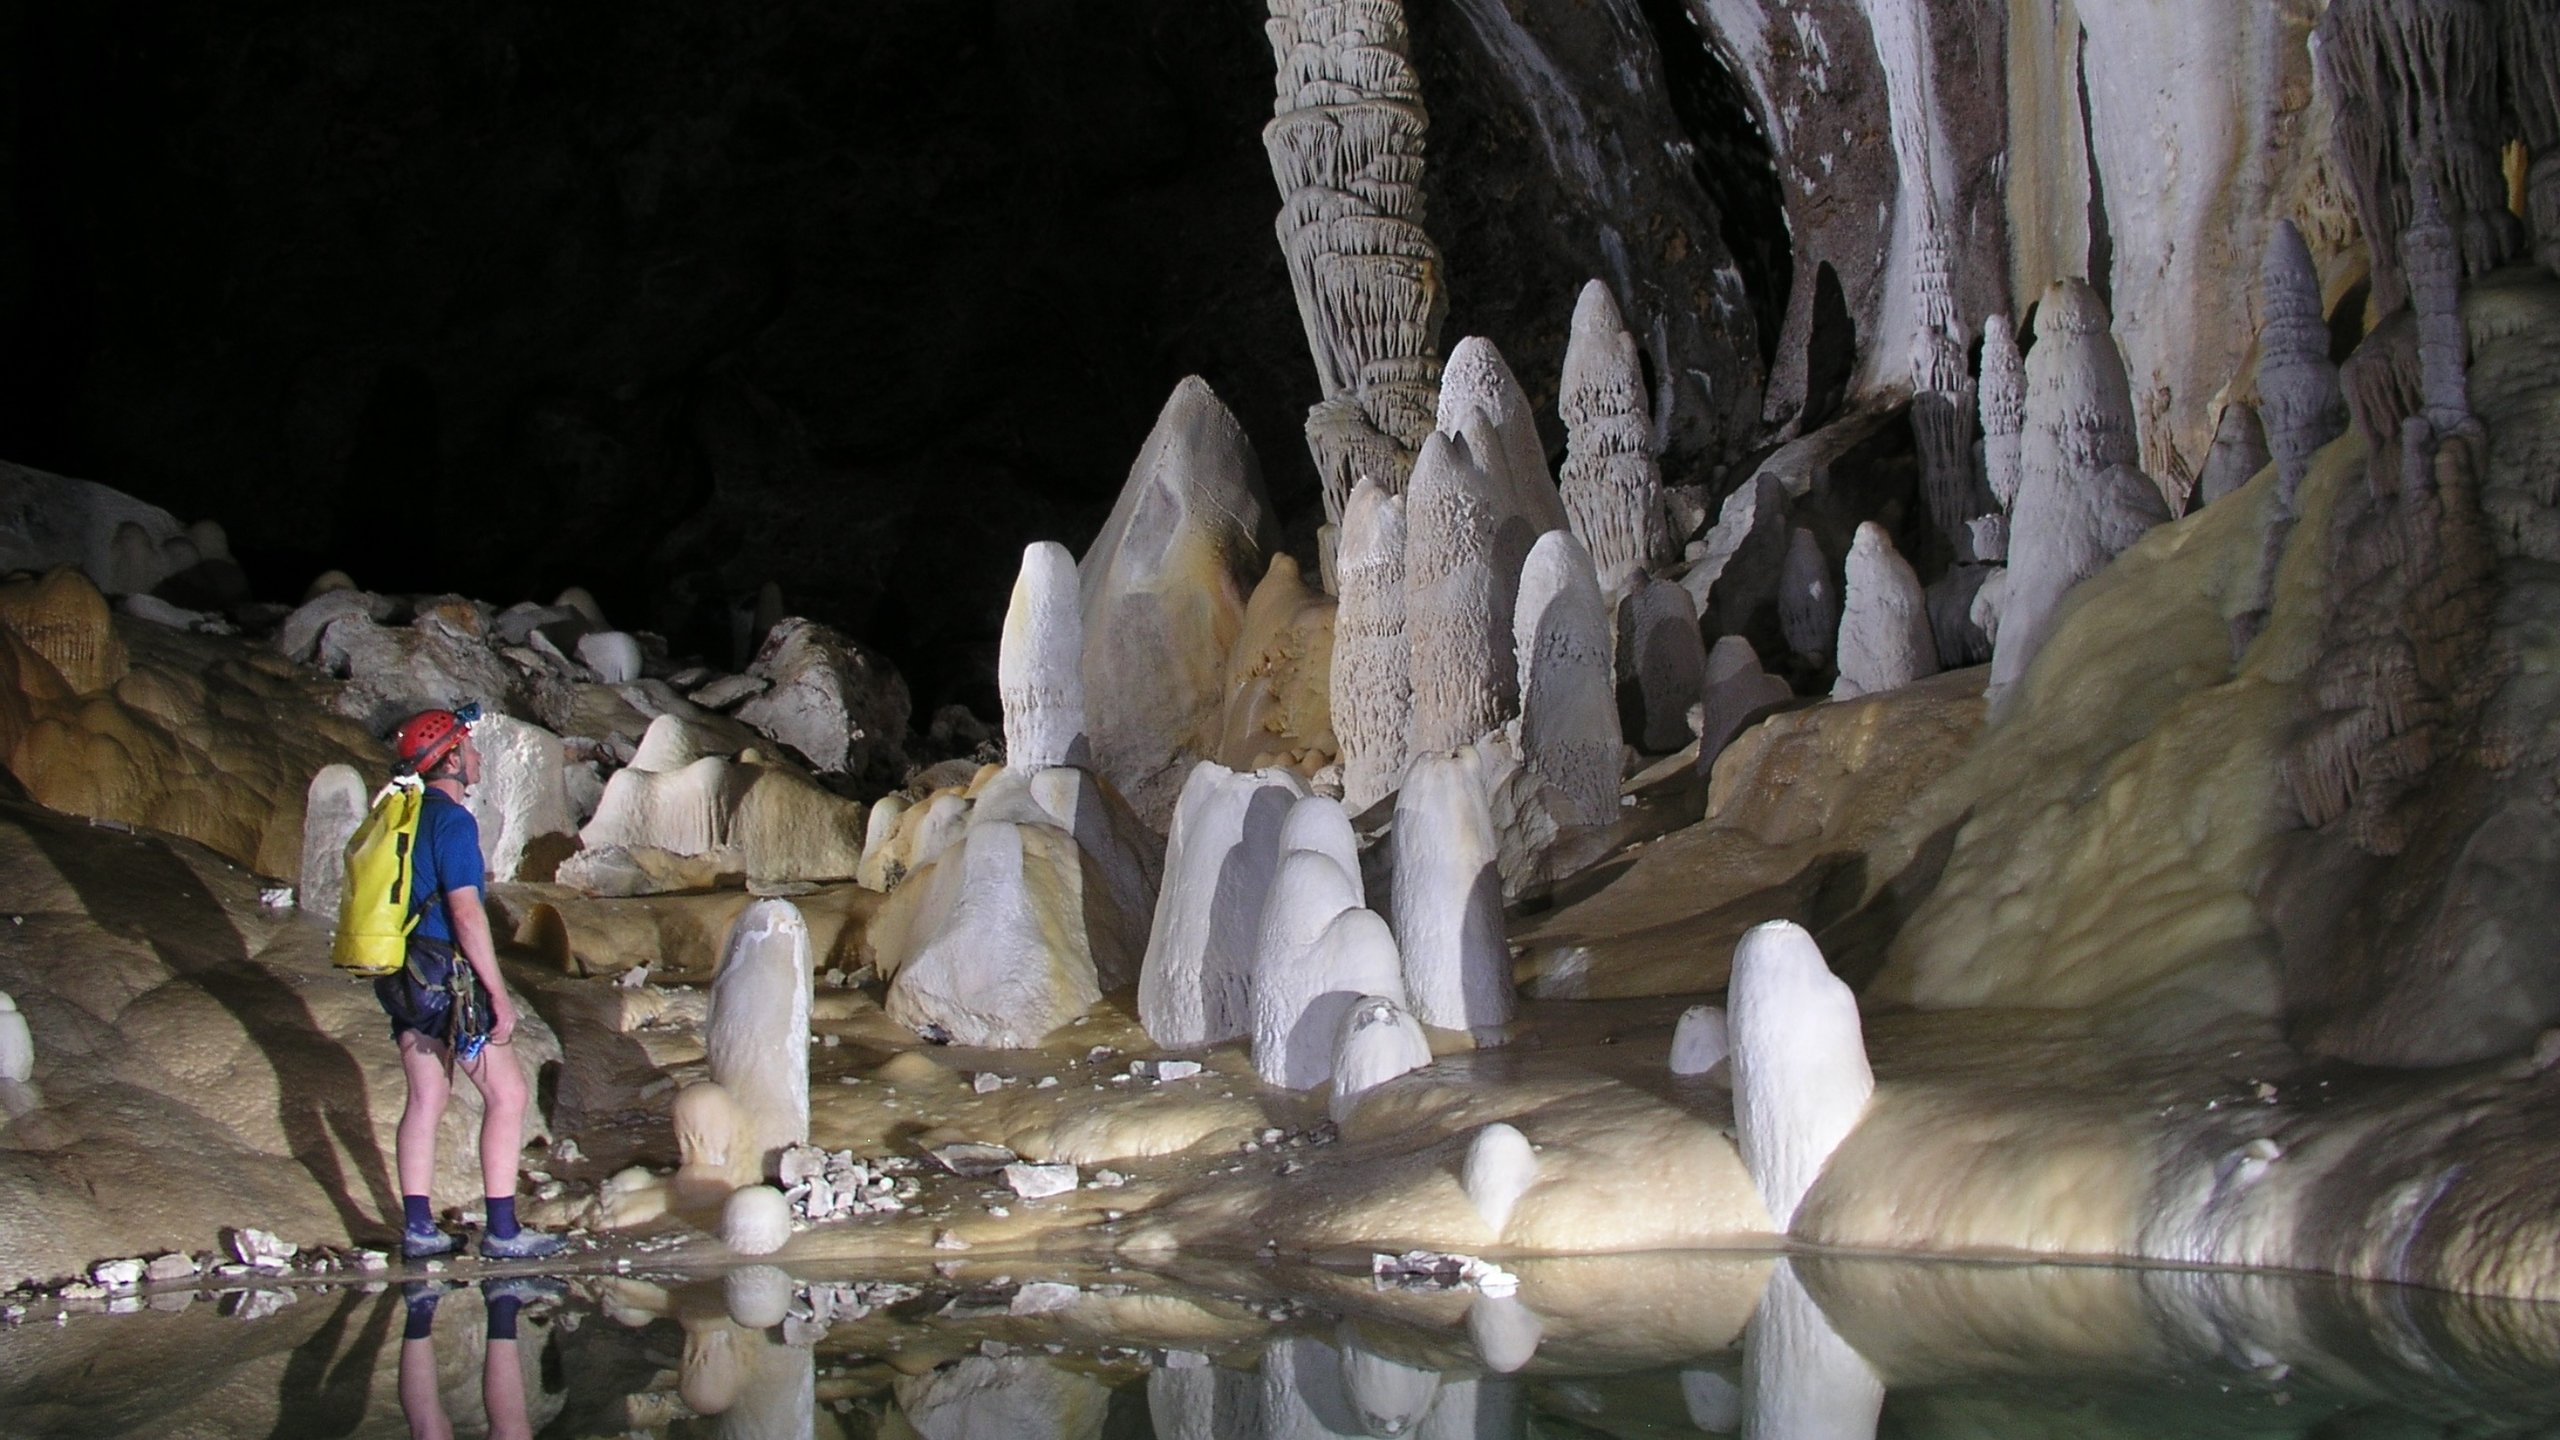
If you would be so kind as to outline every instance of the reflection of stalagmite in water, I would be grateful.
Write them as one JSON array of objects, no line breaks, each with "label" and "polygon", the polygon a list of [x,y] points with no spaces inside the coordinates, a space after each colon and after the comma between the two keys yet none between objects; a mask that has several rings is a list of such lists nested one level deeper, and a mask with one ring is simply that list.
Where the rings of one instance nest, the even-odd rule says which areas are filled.
[{"label": "reflection of stalagmite in water", "polygon": [[971,1356],[927,1375],[899,1378],[894,1390],[906,1420],[924,1440],[1100,1440],[1110,1406],[1110,1391],[1097,1380],[1056,1367],[1039,1358]]},{"label": "reflection of stalagmite in water", "polygon": [[1252,1374],[1211,1365],[1203,1354],[1175,1351],[1149,1373],[1146,1385],[1148,1410],[1155,1440],[1228,1440],[1232,1437],[1250,1437],[1262,1434],[1260,1378]]},{"label": "reflection of stalagmite in water", "polygon": [[1342,1358],[1332,1345],[1309,1336],[1293,1336],[1276,1341],[1263,1352],[1261,1367],[1261,1440],[1316,1440],[1330,1436],[1357,1436],[1363,1433],[1345,1384]]},{"label": "reflection of stalagmite in water", "polygon": [[764,1328],[747,1322],[766,1317],[752,1301],[733,1314],[687,1323],[679,1389],[684,1402],[697,1414],[712,1418],[708,1433],[717,1440],[807,1440],[815,1433],[816,1397],[814,1351],[774,1341]]},{"label": "reflection of stalagmite in water", "polygon": [[1357,1433],[1378,1438],[1413,1434],[1431,1410],[1442,1380],[1438,1372],[1409,1366],[1369,1351],[1358,1344],[1356,1332],[1347,1322],[1337,1335],[1342,1349],[1341,1372],[1345,1394],[1360,1427]]},{"label": "reflection of stalagmite in water", "polygon": [[1858,1352],[1839,1336],[1783,1258],[1776,1263],[1759,1306],[1744,1334],[1743,1429],[1744,1440],[1872,1440],[1884,1397],[1884,1383]]}]

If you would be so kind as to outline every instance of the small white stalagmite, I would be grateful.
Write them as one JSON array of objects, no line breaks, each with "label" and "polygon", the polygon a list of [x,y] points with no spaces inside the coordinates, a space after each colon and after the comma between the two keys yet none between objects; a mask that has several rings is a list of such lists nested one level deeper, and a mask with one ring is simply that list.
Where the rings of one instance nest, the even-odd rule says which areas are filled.
[{"label": "small white stalagmite", "polygon": [[1335,1042],[1328,1113],[1337,1125],[1347,1124],[1365,1092],[1432,1062],[1427,1040],[1417,1020],[1395,999],[1374,994],[1362,996],[1343,1014]]},{"label": "small white stalagmite", "polygon": [[[1252,990],[1255,1023],[1253,1054],[1257,1070],[1267,1082],[1298,1091],[1312,1089],[1332,1079],[1338,1038],[1350,1013],[1372,992],[1401,993],[1400,961],[1390,926],[1375,912],[1355,906],[1339,910],[1293,962],[1255,971]],[[1283,867],[1284,882],[1293,866],[1313,852],[1295,852]],[[1272,904],[1280,903],[1284,890],[1274,887]]]},{"label": "small white stalagmite", "polygon": [[727,1090],[743,1114],[745,1149],[765,1175],[776,1174],[782,1149],[808,1141],[810,1120],[808,1052],[812,1002],[812,961],[808,924],[789,900],[768,898],[747,906],[730,930],[720,969],[714,980],[704,1039],[710,1079]]},{"label": "small white stalagmite", "polygon": [[1469,1145],[1462,1173],[1462,1186],[1475,1209],[1497,1236],[1505,1228],[1521,1196],[1537,1181],[1539,1164],[1535,1151],[1522,1133],[1510,1124],[1496,1122],[1480,1129]]},{"label": "small white stalagmite", "polygon": [[1078,573],[1073,556],[1057,542],[1041,541],[1026,547],[1006,616],[999,647],[998,676],[1008,765],[1027,773],[1051,766],[1086,763],[1082,625]]},{"label": "small white stalagmite", "polygon": [[1477,753],[1471,746],[1420,755],[1412,763],[1395,806],[1392,922],[1404,969],[1406,992],[1415,1015],[1428,1025],[1473,1031],[1481,1042],[1494,1038],[1514,1015],[1509,951],[1503,923],[1499,855]]},{"label": "small white stalagmite", "polygon": [[723,1205],[720,1224],[721,1239],[734,1252],[745,1255],[765,1255],[781,1249],[791,1235],[790,1207],[782,1192],[770,1185],[749,1185],[734,1191]]},{"label": "small white stalagmite", "polygon": [[1697,1005],[1684,1010],[1675,1029],[1669,1060],[1671,1074],[1683,1076],[1703,1075],[1726,1063],[1731,1051],[1726,1011],[1719,1006]]},{"label": "small white stalagmite", "polygon": [[1205,1045],[1244,1034],[1249,1021],[1248,985],[1260,916],[1281,857],[1281,832],[1295,803],[1307,795],[1306,784],[1291,772],[1273,769],[1240,774],[1208,760],[1196,763],[1176,802],[1160,888],[1140,975],[1137,1004],[1141,1023],[1155,1044],[1172,1049]]},{"label": "small white stalagmite", "polygon": [[1568,823],[1602,826],[1617,819],[1623,743],[1615,699],[1608,612],[1588,553],[1570,532],[1552,531],[1539,538],[1523,572],[1513,630],[1521,688],[1521,740],[1527,764],[1565,798],[1558,817]]},{"label": "small white stalagmite", "polygon": [[1896,689],[1936,673],[1938,667],[1925,593],[1911,565],[1902,558],[1881,526],[1870,520],[1859,525],[1846,564],[1846,593],[1836,646],[1838,677],[1831,695],[1835,700]]},{"label": "small white stalagmite", "polygon": [[[1321,850],[1283,850],[1259,919],[1249,975],[1248,998],[1255,1069],[1271,1084],[1289,1086],[1287,1063],[1289,1039],[1321,961],[1315,948],[1335,917],[1360,906],[1358,877]],[[1329,1052],[1321,1064],[1329,1069]]]},{"label": "small white stalagmite", "polygon": [[1834,1150],[1862,1118],[1874,1087],[1853,992],[1830,971],[1813,937],[1791,921],[1770,921],[1749,931],[1736,948],[1727,998],[1738,1149],[1778,1233],[1789,1231],[1797,1208]]},{"label": "small white stalagmite", "polygon": [[345,847],[369,810],[369,799],[362,780],[352,766],[331,763],[316,772],[307,789],[303,825],[300,885],[297,903],[304,912],[333,922],[337,918],[345,882]]}]

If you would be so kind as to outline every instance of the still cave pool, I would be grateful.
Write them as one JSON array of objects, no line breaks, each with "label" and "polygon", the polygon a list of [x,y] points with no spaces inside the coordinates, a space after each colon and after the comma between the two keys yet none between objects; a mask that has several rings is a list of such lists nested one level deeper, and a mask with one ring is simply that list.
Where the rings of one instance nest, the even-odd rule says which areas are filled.
[{"label": "still cave pool", "polygon": [[1382,1286],[1360,1270],[1186,1256],[1147,1268],[1091,1269],[976,1256],[906,1273],[835,1278],[764,1265],[712,1272],[569,1275],[519,1306],[515,1344],[490,1344],[491,1295],[469,1283],[442,1290],[423,1328],[401,1283],[160,1291],[54,1321],[43,1312],[0,1334],[0,1434],[12,1437],[469,1435],[1128,1440],[1749,1435],[1818,1440],[1873,1436],[2485,1436],[2541,1434],[2560,1421],[2560,1308],[2300,1277],[2178,1270],[1686,1253],[1518,1260],[1516,1295]]}]

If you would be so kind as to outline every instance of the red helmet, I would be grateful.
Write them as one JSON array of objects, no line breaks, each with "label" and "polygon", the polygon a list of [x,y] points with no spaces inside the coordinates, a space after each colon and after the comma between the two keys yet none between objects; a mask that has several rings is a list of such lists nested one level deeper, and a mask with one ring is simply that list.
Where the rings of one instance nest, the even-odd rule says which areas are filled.
[{"label": "red helmet", "polygon": [[393,739],[393,747],[402,766],[408,773],[421,774],[429,770],[461,742],[467,732],[468,719],[452,710],[428,709],[413,715],[398,728]]}]

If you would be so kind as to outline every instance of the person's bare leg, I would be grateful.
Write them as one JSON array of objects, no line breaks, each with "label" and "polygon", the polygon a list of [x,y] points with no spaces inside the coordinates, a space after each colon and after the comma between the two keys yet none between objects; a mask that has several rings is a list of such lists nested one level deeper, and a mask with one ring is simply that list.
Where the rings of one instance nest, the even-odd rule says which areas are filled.
[{"label": "person's bare leg", "polygon": [[425,1335],[412,1335],[402,1341],[398,1365],[398,1392],[405,1419],[415,1440],[452,1440],[453,1428],[443,1404],[433,1340]]},{"label": "person's bare leg", "polygon": [[485,1196],[495,1197],[516,1194],[524,1117],[529,1101],[529,1088],[512,1046],[491,1045],[474,1061],[462,1067],[479,1091],[485,1104],[480,1133],[480,1154]]},{"label": "person's bare leg", "polygon": [[491,1440],[524,1440],[532,1434],[523,1379],[519,1340],[491,1338],[485,1349],[483,1395]]},{"label": "person's bare leg", "polygon": [[399,1048],[408,1096],[396,1134],[397,1174],[403,1195],[431,1195],[436,1163],[437,1131],[449,1099],[450,1082],[445,1070],[444,1050],[412,1030],[399,1036]]}]

